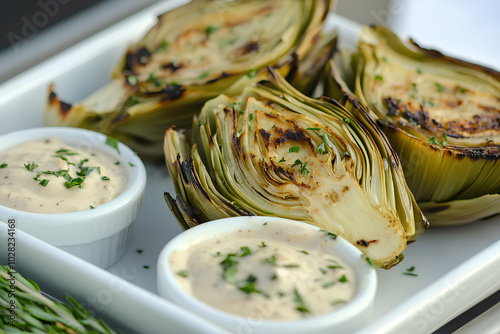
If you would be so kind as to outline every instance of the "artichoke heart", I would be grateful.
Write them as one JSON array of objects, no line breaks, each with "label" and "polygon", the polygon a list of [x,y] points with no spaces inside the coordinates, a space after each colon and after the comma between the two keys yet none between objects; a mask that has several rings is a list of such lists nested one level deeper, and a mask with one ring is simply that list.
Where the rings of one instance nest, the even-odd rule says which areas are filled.
[{"label": "artichoke heart", "polygon": [[335,33],[323,34],[322,31],[326,17],[334,2],[330,0],[240,0],[218,1],[198,0],[160,15],[157,24],[138,42],[130,46],[126,54],[117,65],[111,82],[84,100],[72,105],[59,99],[51,86],[45,121],[47,125],[75,126],[95,130],[117,138],[134,149],[144,158],[161,158],[164,131],[173,125],[184,127],[190,126],[194,114],[198,113],[205,101],[223,93],[229,95],[239,94],[245,86],[260,79],[259,74],[268,66],[274,66],[303,92],[310,93],[314,90],[323,67],[331,56],[336,44]]},{"label": "artichoke heart", "polygon": [[343,98],[347,105],[357,99],[370,110],[370,116],[377,121],[400,158],[408,185],[429,221],[435,225],[451,225],[469,222],[500,213],[500,73],[490,69],[446,56],[437,51],[422,48],[414,43],[405,43],[386,27],[366,27],[360,32],[358,50],[343,58],[342,73],[333,60],[330,61],[330,74],[327,79],[325,94],[338,99]]},{"label": "artichoke heart", "polygon": [[269,80],[246,88],[241,95],[234,98],[222,95],[207,102],[193,124],[192,136],[193,144],[189,143],[183,130],[172,128],[167,131],[164,144],[166,164],[176,187],[177,197],[165,194],[168,205],[183,227],[188,228],[214,219],[242,215],[259,215],[283,217],[309,223],[333,232],[347,239],[380,266],[388,268],[400,261],[408,241],[412,240],[426,228],[427,224],[406,185],[398,160],[381,133],[358,122],[352,114],[335,101],[308,98],[290,85],[278,72],[272,70]]}]

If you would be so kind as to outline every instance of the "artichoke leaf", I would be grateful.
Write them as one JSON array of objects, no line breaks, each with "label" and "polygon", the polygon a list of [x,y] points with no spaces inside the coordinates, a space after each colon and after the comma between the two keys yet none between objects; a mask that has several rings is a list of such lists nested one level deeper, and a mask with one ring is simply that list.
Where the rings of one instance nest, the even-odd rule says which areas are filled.
[{"label": "artichoke leaf", "polygon": [[139,153],[144,158],[157,158],[161,156],[164,131],[173,125],[189,130],[193,115],[197,114],[206,101],[222,93],[231,96],[240,94],[245,87],[260,80],[259,74],[268,66],[274,67],[306,93],[312,92],[317,83],[322,66],[330,56],[336,44],[336,34],[322,34],[325,19],[332,5],[331,0],[274,0],[270,1],[250,0],[220,1],[194,1],[159,16],[158,23],[147,32],[141,40],[131,45],[114,70],[112,81],[82,101],[71,104],[60,99],[51,87],[44,121],[48,125],[77,126],[101,132],[119,139]]},{"label": "artichoke leaf", "polygon": [[[450,225],[453,218],[458,223],[470,222],[491,215],[495,201],[490,200],[500,193],[500,73],[493,70],[446,56],[436,51],[422,48],[415,44],[406,44],[387,28],[379,27],[365,27],[361,33],[357,52],[351,53],[351,57],[340,56],[345,61],[340,68],[330,59],[324,94],[341,100],[348,107],[357,102],[368,108],[364,118],[374,120],[386,135],[390,143],[399,156],[407,183],[418,203],[422,203],[423,211],[434,225]],[[463,203],[474,203],[486,209],[483,212]],[[465,208],[470,208],[470,213],[465,212]]]},{"label": "artichoke leaf", "polygon": [[[298,92],[276,70],[270,69],[271,74],[268,81],[247,87],[239,96],[233,97],[222,95],[207,102],[193,124],[192,156],[186,158],[181,164],[195,162],[190,180],[171,165],[179,165],[176,141],[186,140],[181,130],[172,128],[167,131],[165,139],[165,158],[172,177],[181,189],[178,193],[176,210],[200,223],[233,215],[236,208],[241,214],[285,217],[310,223],[343,236],[380,265],[388,268],[401,260],[406,244],[426,227],[427,223],[410,194],[398,195],[403,189],[388,189],[400,184],[406,185],[401,174],[393,172],[393,168],[384,163],[385,156],[390,156],[391,152],[379,153],[388,148],[372,138],[372,131],[356,120],[353,114],[332,99],[312,99]],[[194,187],[192,179],[205,180],[197,185],[203,189],[187,190]]]}]

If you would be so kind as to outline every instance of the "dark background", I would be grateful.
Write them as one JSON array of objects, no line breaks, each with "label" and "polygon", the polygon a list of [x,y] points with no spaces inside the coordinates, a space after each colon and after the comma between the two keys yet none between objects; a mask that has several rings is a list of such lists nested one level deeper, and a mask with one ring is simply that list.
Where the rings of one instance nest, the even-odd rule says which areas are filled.
[{"label": "dark background", "polygon": [[40,32],[77,13],[97,3],[105,1],[106,0],[8,0],[1,0],[0,5],[0,51],[12,46],[12,41],[18,41],[19,37],[23,39],[29,39],[30,35],[34,31],[33,28]]}]

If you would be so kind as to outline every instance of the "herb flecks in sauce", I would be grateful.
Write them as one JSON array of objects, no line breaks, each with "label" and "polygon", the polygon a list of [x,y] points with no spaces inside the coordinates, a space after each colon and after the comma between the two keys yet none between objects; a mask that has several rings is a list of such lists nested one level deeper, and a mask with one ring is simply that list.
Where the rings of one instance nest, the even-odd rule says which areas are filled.
[{"label": "herb flecks in sauce", "polygon": [[[0,168],[0,205],[23,211],[41,213],[59,213],[80,211],[91,209],[116,197],[123,189],[126,177],[126,172],[114,164],[115,159],[105,154],[97,154],[65,145],[62,141],[53,138],[26,142],[6,151],[0,153],[0,159],[7,168]],[[100,176],[103,171],[106,175]],[[91,200],[81,200],[86,198]]]},{"label": "herb flecks in sauce", "polygon": [[[335,242],[336,234],[326,231],[315,232],[313,240],[296,244],[294,238],[285,235],[278,224],[269,224],[259,223],[260,228],[274,235],[276,230],[277,240],[270,239],[252,230],[243,230],[236,236],[221,237],[214,241],[206,241],[196,245],[194,249],[180,252],[176,256],[172,255],[170,261],[174,273],[189,272],[189,277],[179,277],[178,281],[187,291],[203,301],[227,312],[243,315],[251,314],[257,305],[274,305],[274,311],[264,317],[271,320],[299,319],[332,311],[339,305],[338,301],[348,301],[352,296],[356,280],[351,269],[345,266],[339,258],[327,253]],[[304,234],[298,234],[304,239]]]}]

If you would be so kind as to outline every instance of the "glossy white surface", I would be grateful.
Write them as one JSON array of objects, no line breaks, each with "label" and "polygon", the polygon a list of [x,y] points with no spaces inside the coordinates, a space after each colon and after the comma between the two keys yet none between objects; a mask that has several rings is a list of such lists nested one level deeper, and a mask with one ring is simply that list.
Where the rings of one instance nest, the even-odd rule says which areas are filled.
[{"label": "glossy white surface", "polygon": [[[338,257],[342,263],[353,269],[356,283],[354,297],[343,306],[332,312],[301,320],[287,321],[268,321],[255,317],[246,318],[222,311],[202,302],[185,291],[179,283],[171,268],[169,259],[174,251],[185,251],[201,242],[243,230],[251,230],[261,234],[260,238],[267,242],[273,239],[273,234],[265,235],[263,224],[266,223],[270,226],[277,224],[290,226],[289,235],[299,234],[293,228],[305,228],[313,233],[319,231],[317,227],[290,220],[271,217],[233,217],[209,222],[190,229],[177,236],[164,247],[158,258],[157,275],[157,285],[159,294],[174,302],[223,326],[234,332],[269,333],[283,332],[288,333],[332,333],[350,333],[363,326],[370,317],[376,286],[377,279],[375,270],[362,257],[362,253],[355,247],[340,237],[336,239],[328,254]],[[311,236],[303,232],[309,238]]]},{"label": "glossy white surface", "polygon": [[[370,328],[387,333],[402,333],[409,324],[416,324],[420,333],[429,333],[500,288],[500,270],[496,259],[499,253],[496,243],[500,238],[500,217],[497,216],[477,223],[447,228],[431,228],[420,236],[417,242],[408,246],[402,263],[388,271],[378,270],[379,278]],[[0,133],[40,126],[49,84],[55,81],[57,94],[69,101],[78,101],[107,82],[113,66],[129,42],[140,37],[154,22],[157,14],[185,1],[173,1],[156,5],[94,36],[0,86],[0,117]],[[121,260],[107,270],[113,274],[156,294],[156,260],[164,245],[182,231],[163,200],[163,191],[176,192],[163,163],[150,163],[146,165],[148,178],[144,206],[133,228],[130,246]],[[348,45],[354,40],[358,26],[347,19],[332,15],[329,22],[340,29],[340,38]],[[114,304],[100,304],[99,313],[105,315],[112,314],[119,321],[129,321],[130,313],[117,316],[122,310]],[[20,257],[19,262],[34,278],[50,276],[41,265],[31,267],[29,262]],[[56,293],[69,285],[72,290],[78,290],[78,286],[69,283],[58,286],[59,275],[55,275],[54,283],[49,281],[50,292]],[[96,290],[105,289],[107,282],[92,279],[89,284]],[[140,288],[132,291],[139,300],[151,295]],[[415,266],[416,277],[404,275],[405,269]],[[450,279],[454,270],[466,274]],[[457,298],[444,298],[435,292],[440,291],[447,296],[453,295]],[[55,253],[47,253],[46,260],[60,253],[55,249]],[[25,252],[31,252],[32,248],[25,248]],[[96,292],[87,295],[95,298]],[[144,250],[140,255],[136,249]],[[160,318],[157,311],[155,321]],[[368,332],[364,328],[360,332]]]}]

